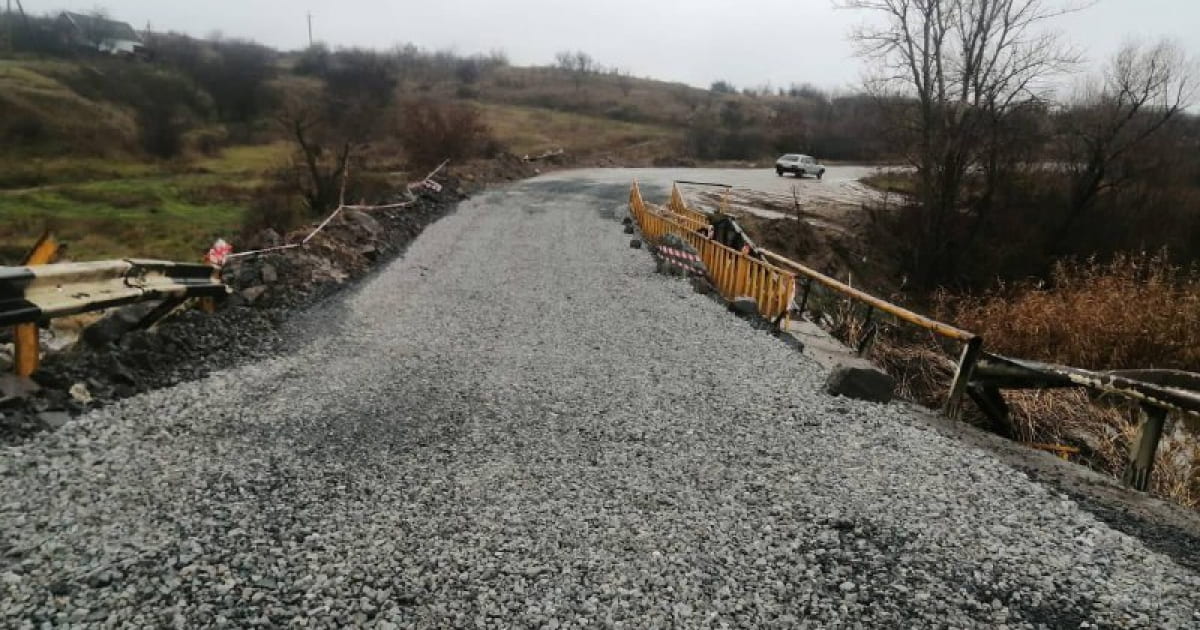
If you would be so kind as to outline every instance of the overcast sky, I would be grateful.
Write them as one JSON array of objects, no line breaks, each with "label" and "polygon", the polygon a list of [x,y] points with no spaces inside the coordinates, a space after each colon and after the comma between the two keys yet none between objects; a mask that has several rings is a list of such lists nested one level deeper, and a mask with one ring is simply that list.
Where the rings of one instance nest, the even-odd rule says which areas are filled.
[{"label": "overcast sky", "polygon": [[[98,7],[141,30],[149,22],[155,30],[177,30],[201,37],[219,31],[229,37],[247,38],[288,50],[307,45],[306,12],[312,11],[315,38],[334,46],[390,47],[407,41],[429,49],[453,49],[461,54],[502,50],[518,65],[547,64],[558,50],[587,50],[601,65],[621,67],[639,75],[706,86],[716,79],[727,79],[739,87],[809,82],[828,89],[857,85],[862,67],[846,37],[849,30],[864,19],[864,14],[833,9],[831,0],[190,0],[24,0],[25,9],[34,14],[66,9],[85,11]],[[1150,39],[1167,36],[1178,40],[1193,57],[1200,53],[1200,0],[1101,0],[1096,6],[1058,21],[1061,31],[1097,63],[1130,37]]]}]

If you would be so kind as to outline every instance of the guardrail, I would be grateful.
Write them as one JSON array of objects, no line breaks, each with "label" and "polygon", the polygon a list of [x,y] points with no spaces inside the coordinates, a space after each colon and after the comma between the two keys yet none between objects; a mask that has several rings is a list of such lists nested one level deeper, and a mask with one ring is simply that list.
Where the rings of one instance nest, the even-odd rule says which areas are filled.
[{"label": "guardrail", "polygon": [[162,304],[146,316],[138,326],[148,327],[188,299],[224,296],[230,291],[220,280],[218,270],[208,265],[135,259],[78,263],[34,264],[18,267],[0,267],[0,325],[17,325],[14,369],[20,376],[30,376],[37,368],[38,357],[36,323],[65,316],[139,302],[163,300]]},{"label": "guardrail", "polygon": [[963,398],[967,391],[983,347],[983,339],[979,336],[946,323],[935,320],[857,289],[802,264],[767,250],[760,250],[765,257],[803,277],[802,298],[794,312],[798,318],[803,315],[815,283],[865,305],[864,321],[866,330],[857,350],[862,355],[878,332],[878,326],[874,315],[876,311],[885,313],[905,323],[928,331],[937,336],[964,344],[942,412],[954,420],[961,416]]},{"label": "guardrail", "polygon": [[686,224],[697,226],[697,229],[705,227],[709,224],[708,216],[703,213],[694,210],[688,207],[677,185],[673,184],[670,197],[667,204],[668,209],[683,219]]},{"label": "guardrail", "polygon": [[[863,354],[877,332],[876,312],[884,313],[903,323],[923,329],[941,338],[961,343],[962,349],[943,410],[946,415],[957,420],[961,415],[963,397],[968,396],[996,427],[1012,433],[1007,405],[1001,393],[1001,389],[1037,389],[1082,387],[1101,394],[1117,396],[1140,403],[1145,415],[1131,448],[1123,478],[1125,484],[1143,492],[1149,487],[1155,455],[1169,410],[1200,417],[1200,374],[1171,370],[1128,370],[1094,371],[1006,357],[984,352],[982,338],[975,334],[925,316],[867,293],[771,251],[758,248],[757,253],[776,268],[793,272],[802,292],[800,301],[789,309],[792,315],[803,316],[814,286],[819,285],[846,298],[865,305],[864,324],[866,330],[858,349]],[[662,211],[671,214],[676,229],[689,229],[699,221],[707,222],[709,217],[689,207],[677,186],[673,186],[670,200]],[[636,181],[631,194],[631,212],[634,208],[634,196],[642,215],[655,216],[641,199]],[[1062,455],[1071,451],[1069,447],[1033,445]],[[691,234],[705,240],[699,228]]]},{"label": "guardrail", "polygon": [[1125,370],[1095,371],[982,353],[976,366],[968,393],[979,408],[999,429],[1012,432],[1008,408],[1000,389],[1045,389],[1082,387],[1101,394],[1118,396],[1140,403],[1145,416],[1132,445],[1128,462],[1122,478],[1126,485],[1144,491],[1149,487],[1154,460],[1169,410],[1200,417],[1200,374],[1174,370]]},{"label": "guardrail", "polygon": [[636,182],[631,188],[630,205],[631,213],[647,239],[658,243],[666,234],[673,234],[685,240],[695,249],[708,270],[710,280],[723,297],[730,299],[743,296],[754,297],[759,313],[770,321],[786,321],[794,295],[795,279],[793,274],[709,239],[699,232],[708,223],[673,214],[669,211],[645,203]]}]

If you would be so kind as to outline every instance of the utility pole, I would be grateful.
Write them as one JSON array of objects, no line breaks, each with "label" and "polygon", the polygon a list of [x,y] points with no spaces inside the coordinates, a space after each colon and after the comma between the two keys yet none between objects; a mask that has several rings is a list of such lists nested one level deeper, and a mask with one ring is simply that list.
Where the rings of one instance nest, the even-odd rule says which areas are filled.
[{"label": "utility pole", "polygon": [[312,15],[311,11],[307,13],[308,31],[308,39],[310,49],[313,45],[312,22]]},{"label": "utility pole", "polygon": [[6,10],[4,18],[5,22],[5,35],[4,46],[0,47],[9,52],[13,51],[14,45],[14,17],[12,7],[12,0],[6,0]]}]

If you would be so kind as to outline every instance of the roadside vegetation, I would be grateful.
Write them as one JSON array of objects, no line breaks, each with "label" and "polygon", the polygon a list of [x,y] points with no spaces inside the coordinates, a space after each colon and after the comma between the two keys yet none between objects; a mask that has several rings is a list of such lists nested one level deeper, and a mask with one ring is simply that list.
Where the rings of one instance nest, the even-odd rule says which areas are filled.
[{"label": "roadside vegetation", "polygon": [[[1178,44],[1167,41],[1130,43],[1067,94],[1048,89],[1082,73],[1081,60],[1050,25],[1068,6],[1049,0],[1005,0],[986,4],[965,0],[847,0],[842,4],[874,15],[874,25],[854,34],[877,77],[864,87],[877,101],[887,145],[911,170],[889,172],[864,182],[889,193],[887,208],[868,208],[861,236],[871,251],[886,254],[897,297],[982,336],[990,352],[1090,369],[1168,368],[1200,372],[1200,278],[1200,118],[1190,113],[1200,73]],[[1075,391],[1005,392],[1015,423],[1010,437],[1025,442],[1079,447],[1079,459],[1097,469],[1119,476],[1141,417],[1137,406]],[[941,404],[954,367],[946,347],[907,329],[887,327],[870,353],[898,377],[905,396],[930,404]],[[1200,508],[1200,451],[1194,419],[1172,415],[1156,464],[1153,493]],[[862,337],[861,321],[844,312],[840,334],[853,342]]]}]

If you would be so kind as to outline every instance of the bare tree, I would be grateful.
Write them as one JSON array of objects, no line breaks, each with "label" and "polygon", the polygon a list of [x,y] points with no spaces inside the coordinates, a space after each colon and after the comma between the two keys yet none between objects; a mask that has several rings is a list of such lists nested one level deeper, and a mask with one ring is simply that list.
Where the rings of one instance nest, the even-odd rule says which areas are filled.
[{"label": "bare tree", "polygon": [[588,54],[582,51],[563,51],[556,54],[556,67],[571,74],[576,90],[580,89],[587,76],[596,72],[597,67],[593,58]]},{"label": "bare tree", "polygon": [[613,68],[613,73],[616,78],[618,86],[625,97],[629,97],[632,92],[634,85],[632,74],[628,69]]},{"label": "bare tree", "polygon": [[1121,186],[1140,174],[1137,165],[1122,164],[1129,154],[1159,133],[1189,107],[1196,92],[1195,69],[1179,46],[1168,40],[1147,47],[1127,43],[1109,62],[1101,81],[1087,85],[1062,115],[1065,166],[1071,182],[1068,212],[1051,236],[1050,248],[1060,247],[1072,229],[1094,204],[1101,193]]},{"label": "bare tree", "polygon": [[327,129],[328,123],[324,107],[310,100],[292,98],[285,103],[278,116],[279,124],[295,143],[299,162],[293,170],[294,186],[303,196],[310,210],[314,213],[323,211],[333,207],[339,202],[338,190],[346,174],[353,146],[350,140],[342,138],[334,139]]},{"label": "bare tree", "polygon": [[[1056,34],[1043,28],[1049,20],[1080,7],[1056,4],[1049,0],[841,0],[840,7],[869,11],[881,19],[878,26],[864,26],[854,32],[860,54],[877,62],[877,73],[867,84],[881,102],[900,108],[896,118],[909,159],[916,170],[921,228],[920,237],[907,254],[917,282],[927,287],[954,276],[957,260],[991,207],[988,188],[999,182],[998,149],[1006,144],[1004,119],[1045,96],[1048,78],[1077,62],[1077,55],[1062,44]],[[982,193],[967,198],[967,176],[976,170],[982,173]]]}]

